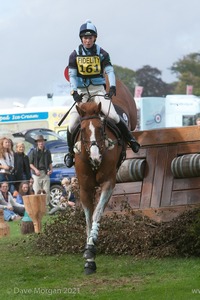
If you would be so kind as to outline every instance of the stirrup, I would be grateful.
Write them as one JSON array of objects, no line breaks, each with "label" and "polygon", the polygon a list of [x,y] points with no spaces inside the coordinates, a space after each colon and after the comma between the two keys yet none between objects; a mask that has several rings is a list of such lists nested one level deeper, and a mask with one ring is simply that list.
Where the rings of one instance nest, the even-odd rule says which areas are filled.
[{"label": "stirrup", "polygon": [[128,144],[129,144],[129,145],[133,151],[133,152],[137,153],[138,152],[140,148],[140,144],[136,142],[138,141],[135,141],[137,140],[131,139]]},{"label": "stirrup", "polygon": [[74,158],[73,153],[72,155],[69,151],[65,156],[64,158],[64,162],[67,167],[70,168],[74,165],[73,158]]}]

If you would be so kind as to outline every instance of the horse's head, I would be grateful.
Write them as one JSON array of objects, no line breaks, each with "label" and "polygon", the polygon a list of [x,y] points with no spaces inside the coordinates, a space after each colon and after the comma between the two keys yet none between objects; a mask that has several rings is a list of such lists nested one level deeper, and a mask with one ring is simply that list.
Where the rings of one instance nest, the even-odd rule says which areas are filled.
[{"label": "horse's head", "polygon": [[82,105],[77,106],[77,110],[81,118],[81,142],[82,142],[89,157],[90,162],[95,170],[96,169],[97,169],[101,163],[102,157],[102,153],[104,146],[104,134],[103,125],[100,117],[101,107],[101,103],[97,104],[94,102],[89,102],[85,103],[80,104]]}]

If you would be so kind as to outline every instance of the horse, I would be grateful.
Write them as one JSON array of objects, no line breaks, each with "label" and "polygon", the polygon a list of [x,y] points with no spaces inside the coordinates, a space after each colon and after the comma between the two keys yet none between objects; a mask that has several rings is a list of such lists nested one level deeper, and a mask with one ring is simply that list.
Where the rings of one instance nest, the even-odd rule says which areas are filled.
[{"label": "horse", "polygon": [[[78,112],[80,116],[80,130],[77,137],[74,149],[75,153],[75,168],[80,188],[80,201],[84,211],[86,222],[86,234],[87,236],[85,250],[83,256],[86,261],[84,266],[85,274],[88,275],[96,272],[96,265],[95,261],[96,251],[96,246],[100,224],[100,221],[106,206],[110,199],[116,182],[117,171],[123,158],[122,152],[126,153],[126,144],[118,134],[108,124],[106,117],[102,117],[101,112],[101,103],[97,104],[94,102],[81,103],[76,106]],[[123,108],[123,114],[127,116],[124,118],[129,120],[128,125],[131,130],[135,129],[137,121],[137,112],[135,102],[127,87],[121,82],[117,80],[117,95],[112,100],[117,106]],[[95,207],[96,194],[97,188],[100,188],[100,197]]]}]

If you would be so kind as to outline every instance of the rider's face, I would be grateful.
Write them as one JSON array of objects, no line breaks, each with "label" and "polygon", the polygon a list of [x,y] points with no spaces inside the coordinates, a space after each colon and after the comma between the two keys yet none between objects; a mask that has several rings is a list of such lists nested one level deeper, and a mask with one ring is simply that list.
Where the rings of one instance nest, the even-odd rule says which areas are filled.
[{"label": "rider's face", "polygon": [[90,48],[92,47],[95,42],[96,38],[95,36],[83,36],[82,38],[82,42],[84,47],[89,49]]}]

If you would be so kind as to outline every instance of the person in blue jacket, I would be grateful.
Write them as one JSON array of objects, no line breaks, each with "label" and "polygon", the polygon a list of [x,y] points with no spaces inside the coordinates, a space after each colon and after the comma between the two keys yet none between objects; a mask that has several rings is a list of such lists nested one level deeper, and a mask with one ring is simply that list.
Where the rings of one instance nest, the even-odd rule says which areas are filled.
[{"label": "person in blue jacket", "polygon": [[[113,66],[112,66],[109,53],[96,44],[97,34],[97,29],[89,20],[82,24],[80,28],[79,36],[81,40],[81,44],[70,54],[68,67],[71,93],[75,102],[87,102],[89,96],[96,95],[103,95],[91,98],[97,103],[101,102],[102,112],[113,120],[116,124],[133,151],[138,153],[140,146],[135,139],[124,122],[117,113],[111,101],[103,97],[106,93],[105,86],[106,82],[104,74],[107,74],[110,88],[106,98],[112,99],[111,98],[116,95],[116,80]],[[73,164],[73,160],[74,156],[73,149],[72,134],[79,121],[79,116],[75,106],[72,108],[70,115],[69,125],[67,131],[67,138],[69,150],[65,158],[66,167],[71,167]]]}]

